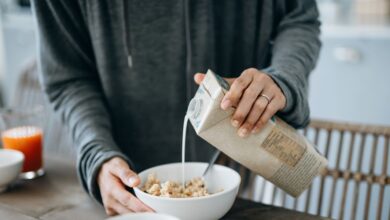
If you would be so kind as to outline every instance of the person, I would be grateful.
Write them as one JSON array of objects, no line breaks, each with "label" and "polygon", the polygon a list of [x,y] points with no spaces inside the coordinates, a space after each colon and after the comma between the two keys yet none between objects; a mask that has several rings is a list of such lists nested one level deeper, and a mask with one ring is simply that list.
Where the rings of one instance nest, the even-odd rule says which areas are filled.
[{"label": "person", "polygon": [[[39,56],[39,67],[41,83],[50,103],[68,127],[78,154],[78,170],[82,185],[91,196],[103,204],[108,215],[113,215],[131,212],[153,211],[134,196],[129,189],[141,183],[136,173],[146,168],[161,164],[180,161],[182,122],[188,103],[196,91],[194,80],[198,85],[204,77],[203,73],[209,68],[225,78],[232,84],[221,105],[221,109],[236,108],[232,118],[232,126],[237,128],[238,135],[244,138],[254,132],[258,132],[274,113],[296,128],[305,127],[309,121],[309,110],[307,97],[308,77],[316,62],[320,48],[318,12],[315,1],[309,0],[247,0],[243,1],[205,0],[169,0],[165,1],[149,0],[96,1],[76,0],[33,0],[32,4],[38,30]],[[190,160],[207,161],[214,149],[190,131],[188,144]]]}]

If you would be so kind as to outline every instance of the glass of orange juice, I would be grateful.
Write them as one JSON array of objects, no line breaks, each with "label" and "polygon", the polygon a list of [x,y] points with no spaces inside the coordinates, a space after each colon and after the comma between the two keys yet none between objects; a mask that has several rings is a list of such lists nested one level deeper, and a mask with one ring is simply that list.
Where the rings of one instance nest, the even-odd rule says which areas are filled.
[{"label": "glass of orange juice", "polygon": [[44,106],[36,106],[31,108],[17,109],[2,109],[0,112],[1,120],[0,122],[2,131],[1,136],[3,148],[8,149],[12,149],[20,151],[25,155],[25,159],[22,172],[20,176],[23,179],[33,179],[38,177],[44,175],[43,162],[43,140],[44,110]]}]

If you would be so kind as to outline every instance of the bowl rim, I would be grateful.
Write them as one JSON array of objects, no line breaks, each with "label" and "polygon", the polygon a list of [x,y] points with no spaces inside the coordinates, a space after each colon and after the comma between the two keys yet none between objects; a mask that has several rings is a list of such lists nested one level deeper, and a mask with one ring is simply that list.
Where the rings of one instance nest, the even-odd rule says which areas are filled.
[{"label": "bowl rim", "polygon": [[138,217],[142,216],[155,217],[164,217],[169,218],[173,220],[180,220],[176,217],[165,213],[149,212],[140,212],[138,213],[128,213],[120,215],[107,218],[106,220],[115,220],[128,217]]},{"label": "bowl rim", "polygon": [[6,163],[2,164],[0,164],[0,168],[7,168],[23,162],[25,158],[24,154],[21,152],[17,150],[11,149],[6,149],[2,148],[1,150],[0,148],[0,154],[2,154],[2,152],[6,152],[10,153],[14,155],[16,159],[14,160],[7,161]]},{"label": "bowl rim", "polygon": [[[220,191],[222,192],[217,192],[213,194],[206,196],[197,197],[181,198],[177,198],[165,197],[155,196],[145,192],[140,189],[141,185],[133,188],[136,194],[137,194],[137,192],[150,198],[157,198],[162,200],[175,201],[188,201],[203,200],[211,198],[225,194],[227,194],[232,191],[236,190],[240,185],[241,181],[241,177],[238,173],[238,172],[231,168],[223,165],[217,164],[213,165],[217,167],[218,167],[232,171],[237,178],[238,176],[238,183],[235,187],[229,188],[231,189]],[[146,173],[150,170],[157,167],[161,166],[165,166],[177,164],[181,164],[181,162],[173,162],[175,163],[171,163],[163,164],[146,169],[139,173],[140,174],[142,173]],[[184,164],[203,164],[207,165],[207,163],[205,162],[187,162]]]}]

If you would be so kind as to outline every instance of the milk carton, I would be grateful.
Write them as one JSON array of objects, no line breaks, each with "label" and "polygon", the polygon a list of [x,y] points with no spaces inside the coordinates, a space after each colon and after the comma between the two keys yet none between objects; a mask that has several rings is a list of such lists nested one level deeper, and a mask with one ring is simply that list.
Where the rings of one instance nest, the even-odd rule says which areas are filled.
[{"label": "milk carton", "polygon": [[316,151],[315,147],[293,128],[277,117],[273,117],[258,134],[252,134],[246,138],[242,138],[237,135],[237,129],[232,126],[230,122],[234,110],[221,110],[220,104],[224,96],[229,89],[229,84],[223,79],[209,70],[193,99],[191,101],[188,108],[187,115],[197,134],[202,138],[230,157],[271,182],[291,195],[295,197],[299,196],[303,191],[309,187],[314,177],[320,173],[327,165],[327,160]]}]

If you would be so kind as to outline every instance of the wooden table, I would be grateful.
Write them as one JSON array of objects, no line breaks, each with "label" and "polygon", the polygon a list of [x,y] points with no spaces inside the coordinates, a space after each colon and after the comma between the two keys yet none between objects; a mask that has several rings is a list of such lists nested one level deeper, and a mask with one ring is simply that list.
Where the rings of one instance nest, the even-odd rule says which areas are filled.
[{"label": "wooden table", "polygon": [[[38,219],[47,220],[51,219],[58,220],[74,220],[78,219],[89,220],[105,219],[107,217],[102,207],[94,202],[83,190],[77,178],[74,162],[65,160],[54,156],[46,157],[46,161],[45,167],[47,174],[43,177],[33,180],[17,182],[8,192],[0,194],[0,219],[5,220],[11,219],[14,220],[31,220]],[[247,200],[237,199],[233,207],[223,219],[287,219],[291,220],[296,219],[305,220],[314,219],[312,220],[325,219],[320,217],[301,213],[285,209],[253,202]]]}]

